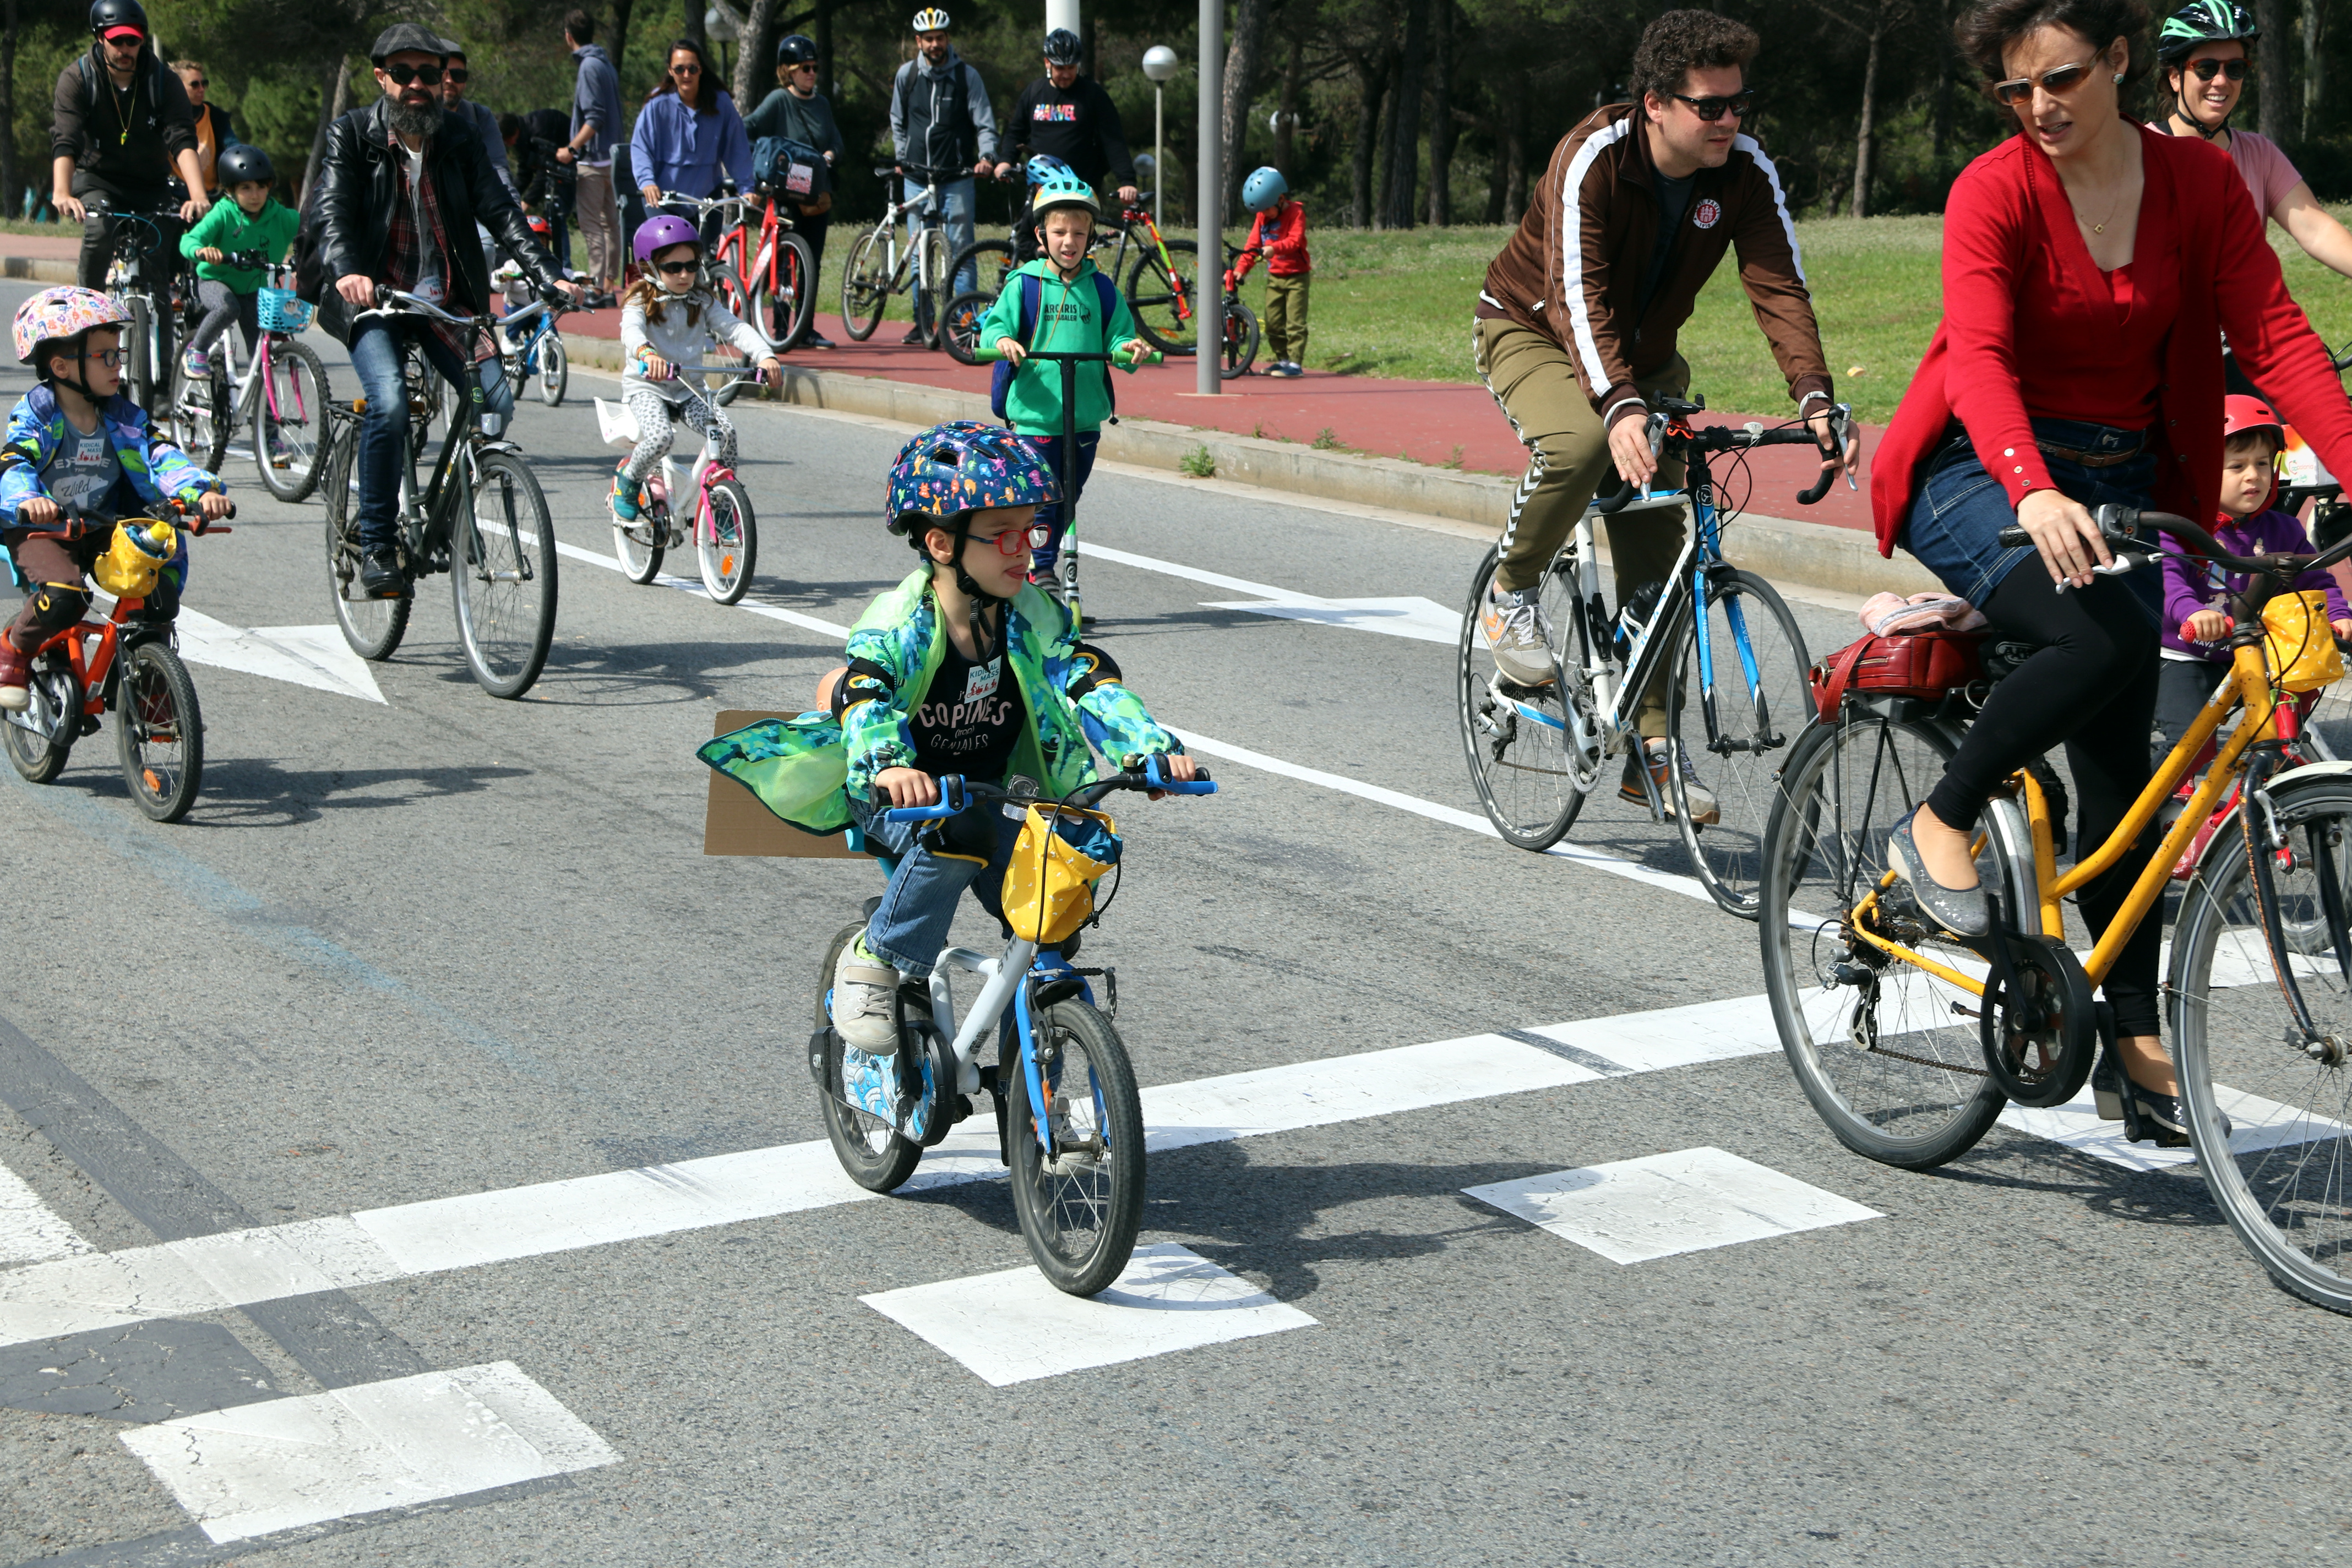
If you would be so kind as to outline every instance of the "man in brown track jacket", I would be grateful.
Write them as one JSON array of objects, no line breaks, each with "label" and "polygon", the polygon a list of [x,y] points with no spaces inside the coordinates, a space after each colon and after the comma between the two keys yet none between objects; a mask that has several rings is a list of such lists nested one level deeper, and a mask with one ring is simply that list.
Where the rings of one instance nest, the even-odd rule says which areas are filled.
[{"label": "man in brown track jacket", "polygon": [[[1531,455],[1501,542],[1502,555],[1480,620],[1501,677],[1513,685],[1545,686],[1552,679],[1549,629],[1537,599],[1541,575],[1611,469],[1641,485],[1658,470],[1647,439],[1645,394],[1685,395],[1690,369],[1677,352],[1676,334],[1727,248],[1737,247],[1743,287],[1801,413],[1826,442],[1832,390],[1777,169],[1739,122],[1753,106],[1744,70],[1760,45],[1752,29],[1708,12],[1676,9],[1646,27],[1633,60],[1633,102],[1599,109],[1559,143],[1518,229],[1490,267],[1474,314],[1475,364]],[[1607,521],[1619,605],[1670,574],[1684,541],[1661,510],[1635,511]],[[1660,797],[1668,799],[1664,677],[1644,694],[1638,722]],[[1693,779],[1686,787],[1696,821],[1717,820],[1713,796]],[[1620,793],[1637,802],[1645,799],[1632,754]]]}]

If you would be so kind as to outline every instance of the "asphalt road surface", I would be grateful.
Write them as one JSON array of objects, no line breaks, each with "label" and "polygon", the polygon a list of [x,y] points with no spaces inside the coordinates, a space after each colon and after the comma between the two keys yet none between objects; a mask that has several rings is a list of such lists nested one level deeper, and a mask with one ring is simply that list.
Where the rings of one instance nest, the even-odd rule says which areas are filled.
[{"label": "asphalt road surface", "polygon": [[[0,774],[0,1562],[644,1564],[1058,1561],[1397,1564],[2275,1562],[2343,1551],[2344,1321],[2275,1290],[2231,1238],[2191,1170],[2141,1169],[2005,1126],[1943,1172],[1908,1174],[1846,1155],[1813,1117],[1772,1045],[1754,932],[1692,895],[1677,840],[1604,793],[1561,855],[1526,855],[1478,832],[1452,717],[1452,647],[1363,626],[1436,624],[1402,598],[1457,605],[1482,541],[1217,485],[1105,470],[1085,498],[1087,599],[1136,690],[1208,756],[1225,791],[1213,799],[1121,804],[1127,885],[1087,953],[1118,969],[1119,1018],[1155,1124],[1185,1129],[1153,1153],[1142,1250],[1122,1300],[1075,1310],[1036,1283],[992,1156],[935,1155],[901,1195],[845,1202],[801,1058],[823,945],[880,881],[867,863],[704,857],[705,742],[720,709],[800,709],[862,605],[910,564],[878,514],[898,428],[765,406],[738,410],[762,547],[752,605],[731,608],[611,571],[591,396],[615,384],[575,372],[572,403],[517,421],[565,542],[556,649],[527,700],[492,701],[467,677],[437,577],[397,658],[362,670],[333,650],[319,505],[274,505],[234,460],[238,531],[200,542],[186,605],[223,627],[196,637],[209,764],[194,816],[157,828],[131,808],[104,732],[46,788]],[[1621,1206],[1540,1228],[1528,1205],[1601,1188]],[[1853,636],[1851,605],[1799,605],[1817,652]]]}]

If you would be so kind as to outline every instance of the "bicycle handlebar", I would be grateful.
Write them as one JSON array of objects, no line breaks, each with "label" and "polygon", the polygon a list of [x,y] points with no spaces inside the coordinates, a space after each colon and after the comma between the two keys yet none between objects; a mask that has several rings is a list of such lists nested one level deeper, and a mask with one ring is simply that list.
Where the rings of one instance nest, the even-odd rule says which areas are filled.
[{"label": "bicycle handlebar", "polygon": [[1052,806],[1066,804],[1090,808],[1110,793],[1122,790],[1151,791],[1176,795],[1204,795],[1218,793],[1217,786],[1203,769],[1191,782],[1168,779],[1160,770],[1160,756],[1145,757],[1142,769],[1128,770],[1075,792],[1066,803],[1037,792],[1034,786],[1024,792],[951,774],[940,776],[940,801],[931,805],[891,808],[884,814],[886,821],[909,823],[943,820],[968,808],[976,800],[998,800],[1025,805]]},{"label": "bicycle handlebar", "polygon": [[[2315,569],[2324,569],[2352,557],[2352,535],[2316,553],[2279,552],[2244,558],[2219,550],[2208,531],[2182,516],[2110,503],[2096,508],[2093,515],[2115,558],[2112,564],[2092,568],[2096,574],[2112,575],[2129,570],[2139,560],[2154,560],[2158,552],[2156,543],[2139,536],[2142,524],[2177,540],[2189,551],[2239,574],[2251,575],[2264,574],[2289,578]],[[2001,529],[1997,539],[2003,547],[2032,547],[2035,542],[2021,524]]]},{"label": "bicycle handlebar", "polygon": [[374,291],[376,305],[353,316],[353,323],[373,317],[385,318],[413,312],[445,324],[464,329],[476,329],[496,326],[496,319],[488,316],[463,317],[453,314],[413,293],[379,285]]},{"label": "bicycle handlebar", "polygon": [[[1813,505],[1822,499],[1833,482],[1853,432],[1851,405],[1839,403],[1827,411],[1831,423],[1830,445],[1823,447],[1806,421],[1769,428],[1757,420],[1740,426],[1722,426],[1694,427],[1686,423],[1690,416],[1706,410],[1703,397],[1689,401],[1667,398],[1648,415],[1646,429],[1653,455],[1661,454],[1669,445],[1700,452],[1726,452],[1768,446],[1810,444],[1822,453],[1824,464],[1817,482],[1796,495],[1799,504]],[[1635,500],[1652,493],[1621,482],[1621,491],[1608,500],[1596,499],[1592,505],[1604,515],[1613,515]]]},{"label": "bicycle handlebar", "polygon": [[[26,539],[48,539],[68,542],[115,528],[124,518],[102,512],[83,512],[69,521],[65,528],[26,531]],[[163,506],[187,525],[181,530],[195,537],[234,532],[224,521],[207,523],[197,508],[174,499],[167,499]],[[234,518],[237,513],[233,502],[226,517]]]},{"label": "bicycle handlebar", "polygon": [[[1150,349],[1140,356],[1124,357],[1113,353],[1025,350],[1024,359],[1045,362],[1098,362],[1129,365],[1164,363],[1164,353]],[[974,343],[972,351],[975,361],[985,363],[1001,360],[1006,357],[992,344],[984,345]]]}]

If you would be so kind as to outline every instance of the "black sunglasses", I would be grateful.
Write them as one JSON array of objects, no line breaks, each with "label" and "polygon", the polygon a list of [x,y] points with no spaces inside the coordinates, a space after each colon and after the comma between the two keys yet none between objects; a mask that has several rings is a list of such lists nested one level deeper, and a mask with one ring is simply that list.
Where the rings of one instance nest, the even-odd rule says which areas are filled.
[{"label": "black sunglasses", "polygon": [[687,260],[669,263],[654,263],[656,270],[665,275],[680,275],[692,273],[697,270],[699,265],[698,258],[690,258]]},{"label": "black sunglasses", "polygon": [[2218,74],[2233,82],[2243,80],[2249,73],[2249,62],[2243,58],[2232,58],[2225,60],[2209,58],[2190,62],[2185,68],[2201,81],[2211,82]]},{"label": "black sunglasses", "polygon": [[443,79],[446,81],[463,85],[469,81],[469,71],[464,67],[450,67],[444,70]]},{"label": "black sunglasses", "polygon": [[2053,96],[2062,96],[2072,92],[2087,80],[2095,61],[2086,61],[2055,68],[2034,77],[2025,77],[1995,82],[1990,89],[1996,100],[2005,106],[2014,106],[2029,100],[2037,82],[2044,92]]},{"label": "black sunglasses", "polygon": [[681,64],[671,67],[671,75],[676,76],[689,76],[700,74],[701,67],[694,64]]},{"label": "black sunglasses", "polygon": [[444,68],[438,65],[414,66],[403,65],[389,65],[379,68],[397,86],[404,88],[414,81],[428,86],[437,86],[444,77]]},{"label": "black sunglasses", "polygon": [[1728,97],[1719,96],[1694,97],[1679,93],[1671,94],[1673,98],[1689,105],[1701,121],[1711,123],[1720,121],[1727,110],[1734,118],[1744,119],[1752,111],[1759,90],[1750,87]]}]

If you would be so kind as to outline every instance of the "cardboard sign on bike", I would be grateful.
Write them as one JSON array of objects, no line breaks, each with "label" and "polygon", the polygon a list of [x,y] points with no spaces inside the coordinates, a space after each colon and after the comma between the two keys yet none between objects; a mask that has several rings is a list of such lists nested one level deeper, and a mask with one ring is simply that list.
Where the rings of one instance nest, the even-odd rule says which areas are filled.
[{"label": "cardboard sign on bike", "polygon": [[[750,856],[864,860],[871,858],[849,848],[843,835],[815,836],[795,828],[777,817],[749,790],[714,770],[709,774],[703,854],[707,856]],[[729,710],[717,713],[713,738],[765,720],[794,718],[796,713]]]}]

